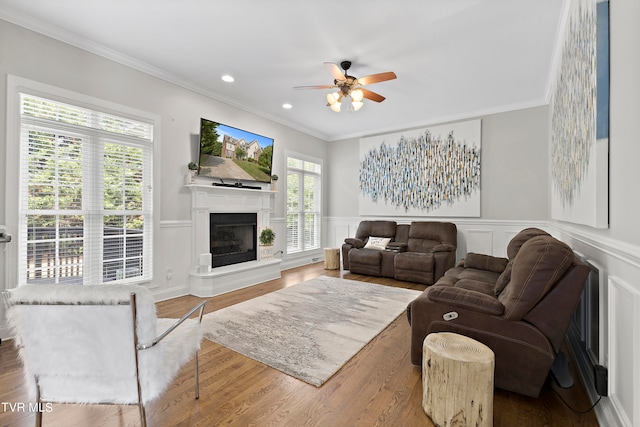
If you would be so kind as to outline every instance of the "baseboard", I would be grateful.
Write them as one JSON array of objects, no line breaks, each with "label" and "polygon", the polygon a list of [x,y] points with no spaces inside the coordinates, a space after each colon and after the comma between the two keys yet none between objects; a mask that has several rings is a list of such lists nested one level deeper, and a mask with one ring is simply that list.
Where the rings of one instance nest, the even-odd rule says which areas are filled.
[{"label": "baseboard", "polygon": [[[584,353],[581,349],[579,340],[571,330],[567,337],[569,345],[568,347],[572,358],[576,364],[577,372],[589,396],[591,403],[595,402],[599,397],[595,389],[593,379],[593,373],[591,365],[591,361],[587,359]],[[620,419],[610,398],[604,395],[594,409],[598,422],[602,426],[631,426]]]},{"label": "baseboard", "polygon": [[166,289],[158,290],[154,289],[150,289],[156,301],[162,301],[179,297],[189,294],[189,285],[184,285]]},{"label": "baseboard", "polygon": [[10,328],[7,326],[4,326],[0,327],[0,339],[5,340],[12,338],[12,336]]}]

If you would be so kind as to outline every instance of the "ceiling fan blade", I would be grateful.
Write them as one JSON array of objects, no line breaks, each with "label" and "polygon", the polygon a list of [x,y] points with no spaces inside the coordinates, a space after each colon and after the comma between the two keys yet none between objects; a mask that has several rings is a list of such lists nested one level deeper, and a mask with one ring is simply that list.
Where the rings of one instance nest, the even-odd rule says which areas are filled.
[{"label": "ceiling fan blade", "polygon": [[339,80],[340,81],[345,80],[345,77],[338,66],[334,63],[328,62],[324,62],[324,64],[327,69],[334,78],[335,80]]},{"label": "ceiling fan blade", "polygon": [[385,81],[392,80],[398,78],[394,72],[385,72],[362,77],[357,79],[360,85],[366,85]]},{"label": "ceiling fan blade", "polygon": [[362,90],[364,99],[365,98],[376,102],[381,102],[387,99],[383,96],[379,94],[363,88],[359,89]]},{"label": "ceiling fan blade", "polygon": [[334,85],[313,85],[311,86],[301,86],[293,87],[294,90],[298,90],[315,89],[328,89],[338,87]]}]

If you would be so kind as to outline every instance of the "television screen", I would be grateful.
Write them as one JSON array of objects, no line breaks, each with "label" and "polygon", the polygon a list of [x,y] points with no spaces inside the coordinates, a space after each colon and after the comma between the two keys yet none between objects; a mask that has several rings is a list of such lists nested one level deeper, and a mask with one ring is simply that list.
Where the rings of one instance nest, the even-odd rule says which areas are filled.
[{"label": "television screen", "polygon": [[201,118],[199,164],[199,176],[221,179],[219,180],[270,182],[273,150],[273,139],[239,129],[206,119]]}]

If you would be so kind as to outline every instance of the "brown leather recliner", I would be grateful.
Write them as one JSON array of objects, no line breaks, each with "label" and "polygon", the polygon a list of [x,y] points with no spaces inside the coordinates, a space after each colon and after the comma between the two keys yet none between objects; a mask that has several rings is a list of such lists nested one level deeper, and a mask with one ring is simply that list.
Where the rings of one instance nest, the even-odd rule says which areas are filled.
[{"label": "brown leather recliner", "polygon": [[431,285],[441,277],[455,264],[457,244],[457,228],[455,224],[447,222],[412,222],[409,228],[406,251],[400,251],[394,259],[395,279],[409,281]]},{"label": "brown leather recliner", "polygon": [[422,364],[422,343],[429,333],[452,332],[468,336],[487,345],[495,354],[495,385],[500,388],[537,398],[560,348],[589,272],[588,266],[578,260],[568,246],[539,229],[525,229],[512,240],[507,249],[508,259],[470,253],[433,286],[429,288],[408,306],[407,313],[411,329],[411,359],[414,364]]},{"label": "brown leather recliner", "polygon": [[[362,221],[357,230],[355,238],[347,238],[342,246],[343,268],[357,274],[387,277],[430,285],[440,278],[447,270],[454,266],[457,246],[457,228],[455,224],[448,222],[424,221],[415,221],[410,224],[397,224],[393,221]],[[366,246],[374,238],[388,238],[389,240],[384,247],[372,248]]]},{"label": "brown leather recliner", "polygon": [[[365,249],[365,247],[371,237],[377,237],[388,238],[392,241],[405,244],[408,237],[408,225],[401,226],[401,233],[397,237],[398,224],[394,221],[365,220],[367,221],[361,221],[356,232],[355,238],[347,238],[342,246],[343,268],[357,274],[362,274],[376,276],[393,277],[393,261],[395,253],[389,251],[372,249]],[[353,266],[351,263],[351,258],[353,258]]]}]

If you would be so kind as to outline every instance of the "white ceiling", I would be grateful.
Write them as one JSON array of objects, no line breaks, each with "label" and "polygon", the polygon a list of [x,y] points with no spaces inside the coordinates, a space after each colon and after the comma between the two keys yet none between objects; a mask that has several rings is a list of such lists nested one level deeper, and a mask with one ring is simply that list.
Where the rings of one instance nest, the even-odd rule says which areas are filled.
[{"label": "white ceiling", "polygon": [[[0,17],[113,59],[329,141],[414,127],[544,104],[548,102],[549,84],[565,0],[306,0],[0,0]],[[293,86],[331,84],[334,80],[322,64],[326,61],[339,63],[343,60],[353,61],[349,74],[357,77],[394,70],[398,79],[366,86],[388,98],[379,104],[366,100],[361,111],[334,113],[326,105],[326,90],[293,90]],[[229,84],[220,80],[223,74],[233,74],[236,82]],[[293,109],[282,109],[282,103],[292,103]]]}]

